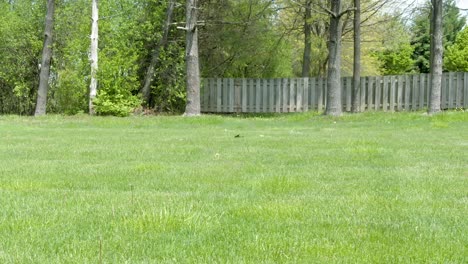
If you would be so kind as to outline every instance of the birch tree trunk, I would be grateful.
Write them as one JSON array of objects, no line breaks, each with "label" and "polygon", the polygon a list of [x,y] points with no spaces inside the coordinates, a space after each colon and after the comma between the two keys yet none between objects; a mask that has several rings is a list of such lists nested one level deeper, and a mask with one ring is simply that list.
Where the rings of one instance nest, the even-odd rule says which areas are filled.
[{"label": "birch tree trunk", "polygon": [[311,16],[312,2],[311,0],[307,0],[305,4],[304,25],[304,47],[302,71],[302,77],[309,77],[310,73],[311,57],[311,49],[312,39],[311,32],[312,34]]},{"label": "birch tree trunk", "polygon": [[442,23],[443,11],[442,0],[431,0],[432,5],[431,34],[431,55],[430,62],[431,60],[430,69],[431,83],[430,100],[428,110],[428,114],[434,114],[441,111],[441,95],[442,73],[443,47],[443,30]]},{"label": "birch tree trunk", "polygon": [[163,25],[163,35],[162,37],[156,46],[153,52],[150,64],[147,70],[144,82],[142,89],[142,93],[145,105],[149,106],[151,96],[151,91],[150,87],[154,77],[154,69],[158,63],[159,59],[160,50],[167,45],[168,38],[170,25],[172,21],[173,12],[175,4],[175,0],[169,0],[168,7],[166,11],[166,17],[165,21]]},{"label": "birch tree trunk", "polygon": [[341,68],[341,44],[342,28],[340,24],[341,16],[340,12],[341,8],[341,0],[331,0],[330,29],[329,52],[327,82],[328,87],[327,94],[327,102],[325,115],[339,116],[342,114],[341,93],[341,76],[340,72]]},{"label": "birch tree trunk", "polygon": [[41,64],[39,84],[35,112],[35,116],[46,115],[47,98],[48,88],[49,85],[50,67],[52,52],[53,36],[54,14],[55,8],[55,4],[54,0],[47,0],[47,11],[45,25],[45,29],[44,33],[45,37],[43,47]]},{"label": "birch tree trunk", "polygon": [[98,0],[92,0],[92,21],[91,38],[90,53],[91,75],[90,87],[89,104],[89,115],[95,115],[94,103],[93,102],[96,97],[97,93],[97,86],[98,56],[98,22],[99,18],[98,7]]},{"label": "birch tree trunk", "polygon": [[361,28],[360,27],[361,21],[360,14],[361,16],[360,0],[354,0],[354,8],[355,6],[354,15],[354,47],[353,70],[353,79],[352,84],[353,82],[352,97],[352,112],[356,113],[360,111],[360,91],[361,83],[360,81],[361,73]]},{"label": "birch tree trunk", "polygon": [[186,73],[187,77],[186,78],[187,92],[185,116],[195,116],[200,115],[200,82],[199,65],[198,42],[197,15],[198,12],[197,7],[197,0],[187,0],[186,5]]}]

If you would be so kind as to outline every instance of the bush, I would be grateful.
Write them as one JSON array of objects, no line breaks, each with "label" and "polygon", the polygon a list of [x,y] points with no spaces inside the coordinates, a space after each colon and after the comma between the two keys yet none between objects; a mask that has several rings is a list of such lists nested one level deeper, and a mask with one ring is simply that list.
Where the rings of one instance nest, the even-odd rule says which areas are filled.
[{"label": "bush", "polygon": [[115,94],[109,94],[105,91],[100,91],[97,97],[94,101],[95,108],[96,114],[101,115],[110,115],[123,117],[127,116],[137,107],[141,105],[141,100],[137,96],[129,95],[124,95],[119,93]]}]

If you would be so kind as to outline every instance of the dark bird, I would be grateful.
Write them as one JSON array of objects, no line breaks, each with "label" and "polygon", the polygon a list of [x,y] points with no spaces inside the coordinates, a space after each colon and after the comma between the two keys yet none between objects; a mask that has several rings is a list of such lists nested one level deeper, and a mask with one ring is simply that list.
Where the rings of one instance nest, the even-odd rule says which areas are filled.
[{"label": "dark bird", "polygon": [[236,138],[240,138],[240,134],[238,134],[234,137]]}]

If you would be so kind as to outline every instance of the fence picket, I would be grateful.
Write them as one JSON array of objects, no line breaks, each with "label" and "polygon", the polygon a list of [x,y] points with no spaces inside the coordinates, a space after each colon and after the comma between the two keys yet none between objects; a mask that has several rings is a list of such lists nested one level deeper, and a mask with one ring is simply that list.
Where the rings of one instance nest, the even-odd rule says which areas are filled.
[{"label": "fence picket", "polygon": [[398,79],[397,84],[398,84],[397,89],[397,111],[401,111],[403,108],[403,79],[404,81],[403,76],[398,76]]},{"label": "fence picket", "polygon": [[388,99],[389,91],[388,93],[389,78],[388,76],[384,76],[383,79],[383,97],[382,102],[383,100],[383,105],[382,107],[383,111],[387,111],[388,109],[388,103],[389,103]]},{"label": "fence picket", "polygon": [[375,99],[374,110],[379,110],[381,107],[381,101],[382,87],[381,82],[382,84],[382,79],[381,77],[377,77],[376,79],[375,86]]},{"label": "fence picket", "polygon": [[352,97],[352,77],[347,77],[346,80],[346,99],[346,111],[351,111]]},{"label": "fence picket", "polygon": [[242,112],[247,112],[247,81],[246,79],[242,79],[242,95],[241,99],[242,103]]},{"label": "fence picket", "polygon": [[421,74],[420,78],[419,89],[420,87],[419,94],[419,109],[421,109],[425,107],[425,91],[426,93],[425,84],[426,76],[425,74]]},{"label": "fence picket", "polygon": [[317,109],[316,104],[316,78],[311,78],[310,81],[309,86],[310,94],[310,98],[309,102],[310,106],[309,106],[311,110]]},{"label": "fence picket", "polygon": [[373,97],[373,88],[375,80],[374,77],[369,77],[368,79],[367,96],[367,109],[370,110],[373,108],[373,101],[372,103]]},{"label": "fence picket", "polygon": [[412,94],[412,110],[414,111],[418,109],[417,107],[417,103],[418,91],[417,87],[419,87],[418,84],[419,75],[413,75],[413,79]]},{"label": "fence picket", "polygon": [[276,103],[276,107],[275,111],[278,112],[282,111],[281,110],[281,102],[280,98],[281,92],[281,88],[282,82],[281,84],[281,79],[276,79],[276,92],[275,97]]},{"label": "fence picket", "polygon": [[262,112],[268,112],[267,108],[268,104],[267,102],[268,94],[268,80],[263,80],[262,91],[262,99],[261,106]]},{"label": "fence picket", "polygon": [[457,82],[456,97],[455,95],[456,100],[456,104],[455,106],[456,108],[460,108],[462,107],[463,83],[462,79],[463,77],[463,73],[458,72],[456,76]]},{"label": "fence picket", "polygon": [[323,78],[319,78],[318,80],[317,95],[317,109],[319,112],[323,110],[323,96],[324,98],[323,91]]},{"label": "fence picket", "polygon": [[302,111],[302,104],[303,86],[303,78],[299,79],[297,79],[296,84],[297,84],[296,91],[296,107],[295,112],[299,112]]},{"label": "fence picket", "polygon": [[366,96],[366,88],[367,78],[365,77],[361,77],[361,81],[360,82],[361,86],[360,91],[360,104],[361,112],[365,111],[366,105],[365,106],[366,102],[365,100]]},{"label": "fence picket", "polygon": [[282,101],[283,105],[282,112],[288,112],[288,93],[289,87],[288,82],[289,84],[290,79],[283,79],[282,92]]},{"label": "fence picket", "polygon": [[410,110],[410,96],[411,86],[410,79],[409,75],[406,75],[405,78],[405,91],[404,95],[405,99],[405,110],[408,111]]},{"label": "fence picket", "polygon": [[395,104],[396,100],[395,99],[395,95],[396,85],[395,76],[391,76],[390,79],[390,103],[389,107],[391,112],[394,112],[395,110]]},{"label": "fence picket", "polygon": [[449,73],[449,77],[448,94],[448,108],[453,108],[454,104],[454,93],[456,90],[454,86],[453,87],[454,82],[453,81],[454,77],[453,73]]},{"label": "fence picket", "polygon": [[289,107],[288,112],[294,112],[295,110],[295,86],[297,79],[291,79],[289,85]]},{"label": "fence picket", "polygon": [[309,78],[304,78],[303,81],[303,87],[302,85],[303,91],[303,100],[302,105],[304,113],[305,112],[309,111]]},{"label": "fence picket", "polygon": [[441,93],[441,109],[445,109],[447,105],[447,90],[448,90],[446,86],[446,73],[442,74],[442,78]]},{"label": "fence picket", "polygon": [[466,110],[468,107],[468,73],[465,72],[463,76],[464,78],[463,101],[463,106]]},{"label": "fence picket", "polygon": [[255,92],[255,112],[261,112],[261,79],[257,79],[256,81]]}]

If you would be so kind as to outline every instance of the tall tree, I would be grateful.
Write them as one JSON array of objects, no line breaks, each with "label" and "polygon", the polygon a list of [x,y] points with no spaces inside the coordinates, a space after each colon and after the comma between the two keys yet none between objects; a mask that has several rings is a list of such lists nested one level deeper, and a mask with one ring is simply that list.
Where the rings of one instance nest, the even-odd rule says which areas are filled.
[{"label": "tall tree", "polygon": [[302,68],[302,77],[310,77],[311,60],[312,38],[312,0],[308,0],[305,2],[304,23],[304,48]]},{"label": "tall tree", "polygon": [[361,84],[360,80],[361,74],[361,23],[360,12],[361,14],[360,0],[354,0],[354,32],[354,47],[353,70],[353,79],[352,84],[353,82],[352,97],[352,110],[354,113],[359,112],[360,108],[359,106],[360,92],[360,88]]},{"label": "tall tree", "polygon": [[157,66],[160,52],[163,47],[167,46],[169,31],[172,20],[173,12],[175,4],[175,0],[169,0],[168,5],[166,12],[166,16],[165,21],[163,24],[163,35],[154,49],[151,60],[150,64],[147,69],[144,81],[144,84],[142,88],[142,92],[144,103],[148,106],[150,102],[151,94],[151,83],[153,80],[155,67]]},{"label": "tall tree", "polygon": [[92,22],[91,39],[90,52],[91,74],[89,101],[89,114],[94,116],[95,112],[94,105],[94,100],[97,94],[97,82],[98,60],[98,25],[99,15],[98,4],[98,0],[92,0],[92,16],[91,14]]},{"label": "tall tree", "polygon": [[187,116],[195,116],[200,115],[200,72],[199,65],[198,42],[198,37],[197,16],[198,12],[197,5],[197,0],[187,0],[186,5],[186,72],[187,98],[186,107],[184,115]]},{"label": "tall tree", "polygon": [[329,13],[330,19],[330,38],[328,46],[329,53],[328,58],[328,66],[327,83],[328,87],[327,94],[327,104],[325,113],[326,115],[339,116],[342,114],[341,89],[341,53],[342,23],[341,19],[349,10],[342,11],[341,4],[342,4],[341,0],[331,0],[331,9],[324,9]]},{"label": "tall tree", "polygon": [[441,111],[441,90],[442,74],[443,52],[443,32],[442,21],[443,15],[442,0],[431,0],[432,7],[431,34],[431,63],[430,67],[431,83],[430,99],[428,111],[428,114],[433,114]]},{"label": "tall tree", "polygon": [[37,99],[35,112],[35,116],[46,115],[47,100],[47,96],[49,83],[50,69],[50,64],[52,55],[53,33],[54,20],[55,2],[54,0],[48,0],[47,5],[47,11],[45,25],[45,29],[44,34],[45,36],[42,54],[42,59],[41,64],[39,84]]}]

